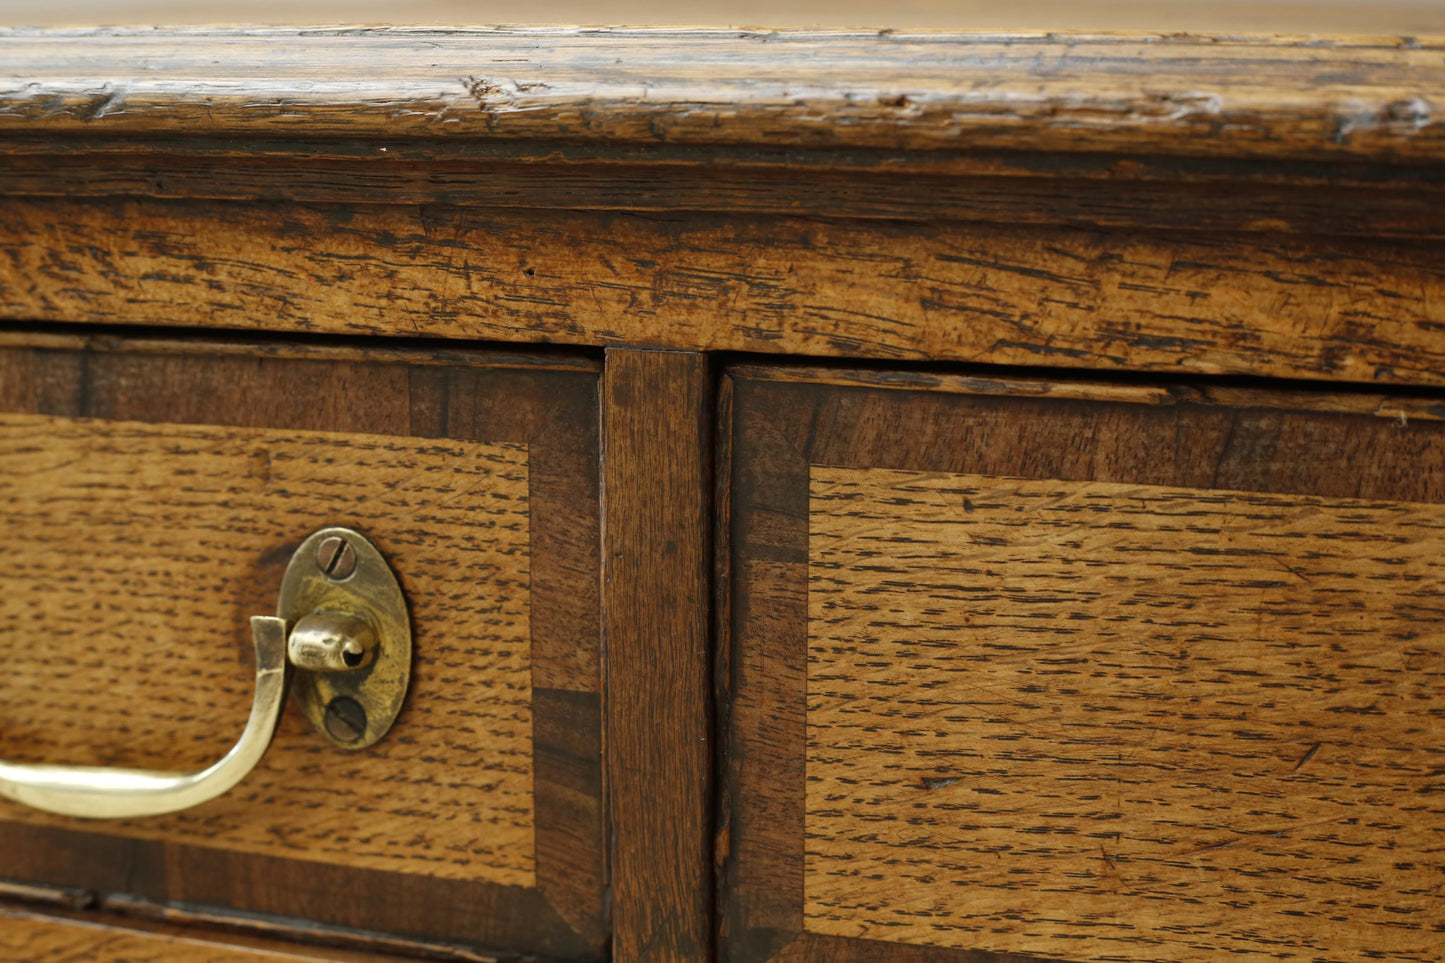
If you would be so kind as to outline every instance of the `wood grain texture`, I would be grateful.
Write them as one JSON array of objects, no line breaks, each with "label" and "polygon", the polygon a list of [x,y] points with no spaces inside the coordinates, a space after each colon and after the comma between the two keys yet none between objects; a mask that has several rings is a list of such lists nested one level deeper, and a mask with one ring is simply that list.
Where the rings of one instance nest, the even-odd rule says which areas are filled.
[{"label": "wood grain texture", "polygon": [[[585,365],[572,372],[499,355],[491,368],[470,352],[467,364],[369,362],[317,348],[269,357],[95,339],[85,349],[8,347],[0,353],[0,402],[21,438],[11,452],[28,474],[6,472],[13,522],[33,537],[15,555],[33,566],[31,592],[5,593],[18,624],[10,639],[52,639],[48,658],[17,652],[37,686],[8,700],[35,710],[0,730],[6,757],[175,767],[206,762],[236,737],[251,695],[241,631],[243,616],[269,610],[295,539],[285,523],[348,523],[372,534],[396,566],[412,606],[417,649],[412,690],[398,726],[372,753],[337,754],[289,714],[260,771],[209,809],[127,827],[41,820],[17,810],[6,814],[7,876],[135,896],[560,958],[595,959],[607,940],[601,765],[597,376]],[[38,603],[68,588],[82,588],[80,609]],[[194,640],[215,636],[206,615],[224,625],[219,661]],[[46,631],[92,627],[96,617],[116,625],[116,636]],[[86,595],[82,575],[100,581],[110,592]],[[94,481],[84,501],[59,499]],[[59,661],[67,666],[62,687],[50,680]],[[71,466],[57,467],[61,449],[72,449]],[[121,546],[95,556],[91,544]],[[189,684],[209,674],[215,687]]]},{"label": "wood grain texture", "polygon": [[1278,237],[1266,242],[1202,236],[1181,240],[1093,231],[938,224],[828,223],[799,218],[667,217],[400,207],[317,208],[147,202],[8,201],[0,225],[0,318],[169,325],[779,353],[1236,374],[1432,385],[1445,384],[1445,351],[1437,332],[1445,317],[1445,273],[1433,247]]},{"label": "wood grain texture", "polygon": [[609,351],[604,376],[604,565],[608,723],[607,766],[613,832],[614,958],[620,961],[706,961],[711,959],[711,826],[710,599],[711,385],[707,358],[696,354],[663,352]]},{"label": "wood grain texture", "polygon": [[1445,126],[1433,109],[1445,88],[1439,42],[1424,37],[1270,38],[1145,34],[1137,36],[816,31],[640,30],[559,27],[436,30],[397,28],[8,30],[1,35],[0,129],[31,134],[109,131],[119,134],[192,133],[504,138],[698,144],[777,144],[925,150],[972,148],[1420,160],[1440,158]]},{"label": "wood grain texture", "polygon": [[[212,802],[168,817],[107,823],[107,832],[377,869],[529,887],[535,885],[533,795],[528,471],[525,446],[403,441],[388,436],[227,428],[5,415],[0,420],[0,522],[7,535],[7,566],[0,598],[0,632],[8,641],[0,751],[10,761],[181,770],[202,769],[230,749],[250,710],[249,625],[239,606],[260,603],[253,615],[275,611],[262,600],[278,591],[261,561],[339,519],[372,537],[402,578],[416,632],[413,692],[393,734],[371,751],[339,755],[295,713],[287,713],[273,748],[241,786]],[[6,802],[5,819],[76,826]]]},{"label": "wood grain texture", "polygon": [[956,373],[920,368],[853,368],[802,363],[733,363],[728,369],[734,376],[765,383],[831,385],[842,387],[949,393],[964,395],[1057,400],[1072,400],[1157,405],[1210,404],[1234,407],[1301,409],[1371,416],[1407,424],[1412,420],[1445,421],[1445,402],[1433,394],[1375,393],[1361,390],[1335,393],[1287,385],[1243,385],[1204,379],[1155,383],[1126,380],[1107,381],[1078,376],[1043,377],[1019,372],[977,370],[972,373]]},{"label": "wood grain texture", "polygon": [[[182,931],[197,938],[218,942],[268,946],[280,943],[290,946],[314,947],[345,960],[351,956],[367,961],[374,956],[451,961],[455,963],[495,963],[506,954],[433,939],[415,939],[369,930],[346,929],[294,918],[276,918],[190,904],[179,905],[156,902],[125,893],[94,893],[89,910],[127,927],[161,933]],[[89,913],[61,910],[56,914],[73,919],[89,919]]]},{"label": "wood grain texture", "polygon": [[9,963],[73,963],[81,960],[110,961],[114,963],[292,963],[296,961],[330,960],[339,963],[398,963],[403,957],[295,945],[230,936],[207,935],[174,927],[159,930],[138,928],[113,918],[94,914],[53,916],[18,908],[0,907],[0,959]]},{"label": "wood grain texture", "polygon": [[[950,383],[944,390],[733,378],[732,584],[728,700],[721,956],[729,960],[869,960],[989,963],[1027,959],[1197,959],[1227,953],[1286,959],[1433,959],[1441,945],[1437,842],[1445,820],[1433,802],[1441,678],[1432,554],[1445,497],[1445,423],[1347,411],[1347,396],[1295,393],[1269,405],[1203,395],[1067,398]],[[823,627],[809,644],[810,556],[822,552],[810,540],[810,478],[904,479],[925,489],[982,477],[975,513],[1017,507],[988,486],[1059,493],[1058,508],[1101,502],[1109,511],[1049,512],[1049,498],[1028,499],[1022,525],[940,551],[888,540],[949,528],[940,514],[909,521],[921,496],[892,490],[855,535],[880,540],[851,556],[856,570],[833,586],[815,560],[810,574],[835,594],[869,580],[835,646]],[[1148,548],[1125,563],[1064,571],[1060,558],[1114,552],[1133,543]],[[1200,515],[1167,519],[1118,493],[1166,493]],[[998,910],[1000,916],[977,937],[948,936],[956,918]],[[1307,577],[1262,575],[1260,544]],[[1088,639],[1033,659],[1067,630],[1092,625]],[[1390,542],[1377,542],[1366,522],[1380,514],[1401,523]],[[991,617],[1046,614],[1065,605],[1097,620]],[[912,647],[904,659],[863,654],[888,640]],[[948,894],[961,879],[990,882],[955,904]],[[1126,926],[1149,944],[1099,947]],[[1136,533],[1122,526],[1148,518],[1181,531]],[[1316,622],[1300,613],[1313,604],[1347,606]],[[823,908],[849,886],[873,898]],[[971,632],[999,647],[962,650],[956,640]],[[818,720],[862,727],[816,737]],[[1093,586],[1099,609],[1070,593]],[[839,935],[849,914],[870,924]],[[975,516],[944,497],[952,519]],[[1008,798],[1018,818],[993,819]],[[846,515],[850,503],[829,502],[828,515]],[[814,520],[823,532],[847,520]],[[1228,568],[1256,565],[1258,578]]]},{"label": "wood grain texture", "polygon": [[[0,326],[0,347],[27,350],[32,363],[38,363],[51,352],[78,351],[156,355],[168,357],[246,358],[256,362],[287,360],[373,364],[398,364],[412,367],[493,370],[512,369],[538,373],[547,371],[600,374],[601,361],[585,354],[520,348],[514,351],[496,350],[477,351],[474,347],[432,342],[424,345],[386,341],[367,342],[336,339],[314,341],[305,339],[253,341],[202,332],[188,332],[184,338],[158,336],[152,333],[60,329],[52,325],[44,329],[22,326]],[[19,382],[25,371],[18,369],[6,372]]]},{"label": "wood grain texture", "polygon": [[96,198],[132,197],[240,201],[257,203],[442,205],[667,213],[691,211],[913,221],[963,220],[999,223],[1135,229],[1190,233],[1226,231],[1430,239],[1445,237],[1445,184],[1437,167],[1308,163],[1250,164],[1224,159],[1018,153],[901,153],[889,150],[647,147],[606,145],[550,145],[544,157],[530,141],[391,142],[383,151],[372,141],[275,140],[263,144],[174,138],[111,141],[89,137],[0,140],[0,194],[19,197]]},{"label": "wood grain texture", "polygon": [[1084,959],[1191,960],[1210,953],[1319,960],[1434,960],[1445,941],[1439,880],[1445,868],[1445,802],[1436,801],[1445,735],[1445,506],[1207,490],[813,466],[810,491],[805,927],[809,932]]}]

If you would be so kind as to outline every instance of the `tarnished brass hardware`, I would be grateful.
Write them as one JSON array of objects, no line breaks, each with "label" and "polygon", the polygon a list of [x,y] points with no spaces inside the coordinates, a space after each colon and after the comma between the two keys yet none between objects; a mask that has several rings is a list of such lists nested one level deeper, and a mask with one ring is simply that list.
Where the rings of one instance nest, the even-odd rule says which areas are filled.
[{"label": "tarnished brass hardware", "polygon": [[351,614],[326,612],[307,615],[300,619],[291,630],[288,642],[288,658],[296,668],[319,672],[348,671],[367,667],[372,663],[377,645],[376,634],[364,619]]},{"label": "tarnished brass hardware", "polygon": [[256,656],[254,701],[248,722],[237,744],[220,760],[204,770],[188,773],[82,766],[0,764],[0,795],[27,805],[63,815],[94,818],[122,818],[159,815],[195,806],[228,791],[249,773],[262,758],[272,738],[284,706],[287,676],[286,625],[280,617],[252,617],[251,624]]},{"label": "tarnished brass hardware", "polygon": [[259,763],[274,735],[290,684],[305,715],[335,746],[357,750],[373,744],[387,732],[400,710],[410,675],[411,635],[406,604],[399,584],[378,549],[361,534],[345,528],[326,528],[310,536],[295,553],[284,576],[276,616],[257,616],[250,619],[256,655],[254,703],[240,741],[221,759],[203,771],[179,773],[134,769],[0,762],[0,796],[61,815],[94,818],[127,818],[165,814],[201,804],[231,789]]},{"label": "tarnished brass hardware", "polygon": [[[311,722],[333,745],[350,750],[366,748],[385,736],[400,711],[409,681],[411,660],[411,630],[404,595],[384,557],[370,541],[356,531],[334,526],[312,534],[295,552],[283,578],[277,615],[297,627],[292,631],[290,652],[295,669],[292,689],[296,703]],[[364,659],[356,668],[345,664],[348,645],[361,647]]]},{"label": "tarnished brass hardware", "polygon": [[331,578],[338,581],[349,577],[354,571],[356,563],[356,554],[346,537],[332,535],[322,539],[317,545],[316,561],[319,568]]},{"label": "tarnished brass hardware", "polygon": [[327,734],[336,741],[348,744],[358,741],[366,732],[366,713],[357,701],[346,696],[337,696],[327,705],[324,718]]}]

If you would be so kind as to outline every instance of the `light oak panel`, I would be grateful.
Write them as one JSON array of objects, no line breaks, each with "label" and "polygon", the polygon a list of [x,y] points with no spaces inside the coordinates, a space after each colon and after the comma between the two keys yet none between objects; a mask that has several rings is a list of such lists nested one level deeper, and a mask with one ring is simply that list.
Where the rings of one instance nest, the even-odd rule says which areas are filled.
[{"label": "light oak panel", "polygon": [[[7,565],[0,581],[0,635],[5,639],[6,672],[0,682],[0,754],[16,761],[185,769],[202,767],[226,751],[242,729],[251,700],[249,615],[273,612],[279,571],[266,563],[285,559],[302,537],[324,524],[350,524],[376,540],[400,576],[411,607],[416,642],[412,688],[395,729],[376,747],[353,755],[332,748],[291,708],[263,762],[240,786],[218,800],[170,817],[105,824],[105,831],[127,836],[441,878],[531,887],[536,882],[534,836],[528,446],[310,431],[120,422],[7,414],[0,418],[0,528],[6,532]],[[6,820],[95,830],[101,826],[44,815],[7,802]]]},{"label": "light oak panel", "polygon": [[1445,870],[1445,803],[1438,798],[1445,748],[1445,506],[1098,482],[814,466],[810,469],[804,928],[813,934],[1088,960],[1192,960],[1206,953],[1304,960],[1436,960],[1445,939],[1440,881]]}]

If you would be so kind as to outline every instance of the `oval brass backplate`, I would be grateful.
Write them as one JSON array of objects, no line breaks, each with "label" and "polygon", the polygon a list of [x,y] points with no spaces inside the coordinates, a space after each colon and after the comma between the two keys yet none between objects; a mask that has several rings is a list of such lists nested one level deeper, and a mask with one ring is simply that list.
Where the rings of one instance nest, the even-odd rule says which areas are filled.
[{"label": "oval brass backplate", "polygon": [[386,734],[400,711],[409,682],[412,646],[411,629],[405,599],[396,577],[380,551],[360,533],[343,527],[328,527],[309,536],[295,552],[284,575],[278,602],[278,616],[292,626],[308,615],[325,614],[347,615],[363,620],[376,635],[375,655],[364,667],[340,671],[318,671],[296,666],[292,689],[297,704],[315,727],[337,747],[354,751],[374,744]]}]

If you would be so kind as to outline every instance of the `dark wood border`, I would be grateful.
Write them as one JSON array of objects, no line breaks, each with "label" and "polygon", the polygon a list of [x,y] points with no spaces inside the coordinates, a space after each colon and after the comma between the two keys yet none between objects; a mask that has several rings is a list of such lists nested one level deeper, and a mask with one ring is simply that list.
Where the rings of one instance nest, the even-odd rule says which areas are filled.
[{"label": "dark wood border", "polygon": [[607,665],[607,769],[611,818],[615,909],[613,958],[621,963],[643,960],[704,961],[712,960],[712,736],[710,702],[710,571],[712,392],[708,358],[692,353],[609,351],[604,374],[604,595]]},{"label": "dark wood border", "polygon": [[235,963],[272,963],[276,960],[326,960],[335,963],[403,963],[410,958],[392,954],[386,946],[366,952],[328,947],[310,947],[221,929],[182,926],[114,914],[71,910],[40,910],[36,907],[0,904],[0,955],[9,960],[125,960],[129,963],[206,963],[220,959]]},{"label": "dark wood border", "polygon": [[[598,398],[599,366],[595,360],[478,352],[383,351],[373,361],[365,351],[300,344],[266,346],[33,336],[34,348],[23,334],[7,334],[2,347],[18,375],[0,397],[6,410],[78,417],[393,433],[399,420],[413,436],[527,442],[532,480],[533,757],[537,887],[532,889],[354,869],[191,846],[105,836],[103,829],[42,829],[6,822],[4,876],[127,894],[162,903],[196,905],[472,945],[499,951],[578,959],[603,957],[609,936],[605,868],[600,657],[600,543]],[[367,368],[404,366],[410,391],[400,398],[368,392]],[[234,383],[254,387],[267,406],[238,405],[235,395],[198,389]]]},{"label": "dark wood border", "polygon": [[[1436,398],[1398,399],[1388,415],[1386,397],[1175,385],[1135,386],[759,365],[731,368],[723,379],[732,403],[729,567],[731,571],[728,654],[720,657],[719,714],[725,721],[718,850],[727,856],[719,895],[720,959],[735,963],[764,961],[883,960],[928,963],[1003,963],[1031,957],[825,937],[804,932],[802,918],[809,464],[1089,480],[1423,502],[1445,502],[1445,432]],[[1112,432],[1112,441],[1090,440],[1095,429]]]},{"label": "dark wood border", "polygon": [[[1310,161],[1251,166],[1227,160],[1114,155],[968,154],[908,155],[877,149],[850,151],[717,148],[704,155],[687,149],[459,142],[391,142],[383,154],[371,142],[280,141],[237,148],[229,141],[170,139],[132,143],[70,137],[0,142],[0,195],[16,198],[140,198],[341,205],[368,203],[671,214],[680,211],[791,215],[833,220],[965,221],[1166,231],[1175,234],[1234,231],[1250,236],[1301,234],[1427,240],[1445,237],[1445,177],[1434,167],[1370,165],[1338,167]],[[529,155],[547,149],[546,163]]]}]

